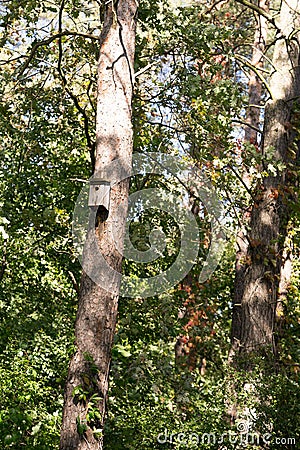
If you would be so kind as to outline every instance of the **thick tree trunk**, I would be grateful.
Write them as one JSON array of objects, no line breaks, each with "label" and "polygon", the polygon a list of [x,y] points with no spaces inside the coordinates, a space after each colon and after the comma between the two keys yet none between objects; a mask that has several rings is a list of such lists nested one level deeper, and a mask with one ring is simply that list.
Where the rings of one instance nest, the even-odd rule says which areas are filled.
[{"label": "thick tree trunk", "polygon": [[[255,15],[256,24],[251,63],[254,69],[250,74],[248,87],[249,91],[249,105],[245,122],[249,125],[245,127],[245,142],[254,145],[258,148],[258,133],[257,129],[260,129],[261,117],[260,119],[261,112],[260,108],[263,90],[262,82],[257,73],[263,68],[264,62],[263,60],[266,48],[268,27],[267,21],[263,16]],[[237,246],[235,272],[235,291],[234,304],[239,304],[242,292],[245,274],[247,269],[248,237],[245,230],[249,226],[251,206],[243,213],[242,226],[238,233],[236,243]],[[242,178],[245,185],[250,189],[249,175],[246,168],[243,169]],[[268,4],[265,0],[261,0],[258,6],[268,13]],[[234,309],[234,315],[238,310]],[[235,323],[235,315],[232,322]]]},{"label": "thick tree trunk", "polygon": [[[111,279],[110,292],[101,287],[84,272],[81,281],[79,304],[75,328],[76,351],[71,360],[66,384],[60,446],[60,450],[81,449],[103,449],[103,437],[102,432],[105,418],[111,350],[115,329],[118,301],[118,280]],[[100,40],[100,52],[98,76],[98,86],[95,173],[101,173],[110,163],[118,158],[125,158],[127,164],[131,164],[132,146],[131,106],[133,87],[133,66],[135,43],[135,33],[137,6],[137,0],[121,0],[107,3],[103,29]],[[126,207],[118,208],[128,197],[129,182],[126,180],[111,187],[110,205],[108,217],[103,217],[95,228],[93,215],[85,245],[84,268],[93,267],[97,252],[92,243],[96,235],[98,246],[108,265],[117,272],[121,272],[122,257],[121,252],[123,244],[126,216]],[[100,277],[106,277],[104,272]]]},{"label": "thick tree trunk", "polygon": [[[251,211],[250,228],[248,235],[249,246],[243,268],[243,276],[239,277],[235,287],[235,293],[232,326],[232,349],[235,356],[247,355],[252,352],[256,354],[265,353],[272,354],[275,350],[274,334],[275,316],[283,254],[283,246],[288,218],[288,168],[280,167],[276,169],[276,176],[271,172],[269,177],[264,178],[261,186],[257,188],[256,201]],[[272,98],[268,101],[265,111],[262,149],[264,155],[272,155],[271,159],[275,168],[279,164],[287,166],[292,163],[291,156],[291,146],[295,137],[291,123],[293,116],[293,107],[298,98],[300,92],[299,63],[299,45],[296,39],[298,33],[293,36],[292,32],[299,29],[299,7],[296,0],[289,0],[282,3],[278,25],[281,30],[282,36],[277,35],[272,64],[274,70],[271,76],[270,83]],[[264,169],[271,171],[267,163]]]}]

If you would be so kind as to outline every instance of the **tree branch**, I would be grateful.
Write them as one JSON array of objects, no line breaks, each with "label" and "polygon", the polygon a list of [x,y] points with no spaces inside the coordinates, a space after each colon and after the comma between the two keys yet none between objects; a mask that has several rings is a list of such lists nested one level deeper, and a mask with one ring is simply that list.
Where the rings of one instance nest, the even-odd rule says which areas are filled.
[{"label": "tree branch", "polygon": [[58,25],[59,29],[59,49],[58,68],[58,72],[62,80],[65,90],[72,100],[75,106],[79,113],[83,116],[84,122],[84,130],[90,155],[92,167],[92,173],[94,172],[95,162],[95,142],[93,142],[89,133],[89,119],[85,109],[81,107],[78,99],[74,93],[67,87],[68,81],[63,71],[62,66],[63,51],[61,39],[63,35],[62,28],[63,11],[65,3],[65,0],[62,0],[59,12],[59,21]]},{"label": "tree branch", "polygon": [[157,65],[161,62],[159,61],[154,61],[150,63],[138,71],[134,73],[134,77],[135,79],[141,75],[149,69],[155,65]]},{"label": "tree branch", "polygon": [[5,271],[7,263],[6,259],[7,257],[7,244],[5,244],[3,251],[2,263],[0,271],[0,282],[1,282],[4,276]]},{"label": "tree branch", "polygon": [[183,133],[184,131],[165,123],[159,122],[147,121],[148,124],[153,125],[157,125],[159,126],[168,128],[177,132],[179,132]]},{"label": "tree branch", "polygon": [[[258,128],[254,126],[253,125],[243,121],[239,119],[232,119],[231,122],[238,123],[242,125],[246,126],[254,130],[260,134],[262,135],[263,134],[262,130],[261,130]],[[260,108],[262,107],[255,105],[248,105],[253,107],[254,106]]]},{"label": "tree branch", "polygon": [[80,291],[79,285],[72,271],[68,270],[70,271],[67,272],[71,280],[73,286],[78,296]]},{"label": "tree branch", "polygon": [[[62,67],[61,65],[63,56],[62,41],[61,37],[60,35],[58,42],[59,40],[59,52],[58,67],[58,71],[63,81],[64,85],[68,84],[67,83],[67,81],[62,69]],[[58,29],[58,30],[61,35],[62,31],[62,19],[65,0],[62,0],[62,1],[59,12]]]},{"label": "tree branch", "polygon": [[241,4],[251,9],[269,21],[282,36],[282,32],[281,30],[276,23],[275,18],[270,14],[269,14],[263,9],[258,6],[247,0],[236,0],[236,2]]},{"label": "tree branch", "polygon": [[255,198],[252,193],[251,191],[246,184],[243,179],[233,167],[232,165],[228,164],[227,165],[227,166],[235,175],[242,184],[244,187],[246,191],[254,202],[255,202]]},{"label": "tree branch", "polygon": [[257,76],[262,82],[270,95],[273,100],[273,97],[271,89],[269,85],[266,80],[257,69],[257,68],[252,65],[250,61],[248,61],[245,57],[236,54],[235,56],[234,56],[236,60],[241,62],[243,64],[250,68]]},{"label": "tree branch", "polygon": [[93,81],[91,80],[90,79],[89,84],[87,90],[87,95],[89,99],[90,104],[95,114],[96,114],[96,109],[93,102],[90,94],[90,90],[93,84]]},{"label": "tree branch", "polygon": [[18,78],[20,78],[29,66],[37,51],[39,47],[48,45],[52,42],[57,39],[59,39],[64,36],[72,36],[83,37],[87,39],[99,40],[99,36],[96,36],[88,34],[65,30],[52,36],[51,36],[47,39],[34,43],[32,47],[31,51],[26,61],[22,67],[18,76]]}]

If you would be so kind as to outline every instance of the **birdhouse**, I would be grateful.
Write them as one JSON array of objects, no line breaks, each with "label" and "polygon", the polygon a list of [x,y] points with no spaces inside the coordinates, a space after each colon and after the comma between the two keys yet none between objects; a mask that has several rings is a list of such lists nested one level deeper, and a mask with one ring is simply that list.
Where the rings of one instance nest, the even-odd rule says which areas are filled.
[{"label": "birdhouse", "polygon": [[90,180],[89,196],[88,205],[90,207],[95,207],[103,209],[109,212],[110,194],[110,182],[100,179],[95,178]]}]

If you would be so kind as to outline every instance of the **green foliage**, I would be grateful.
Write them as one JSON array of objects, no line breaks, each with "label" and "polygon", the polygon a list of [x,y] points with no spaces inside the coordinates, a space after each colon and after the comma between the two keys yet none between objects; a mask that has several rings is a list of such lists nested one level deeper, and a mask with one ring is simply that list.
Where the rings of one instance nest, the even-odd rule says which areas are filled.
[{"label": "green foliage", "polygon": [[[213,280],[201,289],[195,285],[190,292],[175,290],[156,298],[140,299],[122,299],[120,303],[120,315],[113,353],[109,402],[109,418],[104,431],[106,448],[123,449],[197,448],[189,445],[184,446],[169,444],[161,445],[157,440],[158,436],[168,430],[168,434],[181,432],[190,433],[195,432],[199,435],[213,431],[221,435],[228,426],[224,420],[227,381],[224,376],[226,369],[230,316],[230,292],[227,285],[232,283],[232,278],[223,279],[224,265],[216,274]],[[200,309],[207,312],[207,319],[192,328],[192,335],[201,337],[197,351],[201,356],[192,372],[184,365],[179,367],[175,359],[174,346],[178,335],[182,333],[187,323],[187,318],[178,319],[178,311],[187,300]],[[207,358],[207,375],[201,375],[201,358]],[[227,270],[232,273],[229,260]]]},{"label": "green foliage", "polygon": [[84,434],[87,430],[88,428],[86,423],[82,422],[81,422],[79,417],[77,417],[77,429],[78,433],[80,436],[84,435]]},{"label": "green foliage", "polygon": [[[73,326],[77,307],[76,300],[81,268],[75,260],[71,236],[72,211],[83,180],[89,178],[91,171],[89,151],[93,140],[95,116],[97,40],[67,36],[40,46],[27,65],[25,55],[30,53],[34,44],[56,34],[60,1],[9,1],[1,4],[0,147],[2,164],[0,170],[0,282],[0,382],[1,400],[0,423],[0,447],[6,449],[57,449],[68,360],[73,350]],[[209,223],[203,207],[199,219],[201,245],[196,266],[188,277],[168,292],[153,298],[121,299],[112,361],[108,420],[104,429],[106,449],[198,449],[190,434],[214,433],[219,436],[237,431],[227,420],[228,401],[237,402],[229,388],[234,385],[240,405],[255,409],[257,430],[263,435],[271,422],[272,448],[276,448],[275,437],[295,436],[299,440],[300,429],[296,418],[299,413],[299,225],[296,217],[290,239],[294,244],[294,278],[285,307],[286,320],[276,376],[260,372],[233,374],[227,365],[230,331],[232,294],[234,287],[234,239],[229,241],[222,264],[205,284],[199,285],[197,278],[206,256],[210,235]],[[226,210],[230,230],[235,231],[238,220],[249,201],[249,194],[242,183],[238,168],[242,162],[247,169],[253,186],[264,176],[271,176],[284,168],[273,161],[273,148],[262,159],[254,145],[242,145],[232,130],[232,123],[244,106],[245,85],[235,59],[235,53],[252,33],[250,13],[243,12],[242,20],[233,4],[208,12],[203,4],[177,8],[168,1],[144,0],[140,5],[135,68],[137,73],[134,106],[134,150],[146,153],[152,151],[189,155],[213,183]],[[133,245],[142,252],[150,247],[149,233],[154,227],[161,230],[169,237],[163,255],[153,263],[142,265],[125,260],[124,272],[133,277],[152,276],[167,268],[178,255],[179,229],[171,216],[153,209],[142,214],[131,223],[130,230]],[[65,4],[63,28],[99,36],[98,2],[76,0]],[[73,395],[79,401],[88,403],[88,412],[84,421],[77,420],[78,433],[83,436],[89,424],[100,439],[98,397],[92,396],[88,386],[98,370],[89,355],[85,355],[90,373],[82,374],[83,384],[74,388]],[[178,181],[152,176],[132,179],[131,191],[152,187],[162,187],[172,195],[179,196]],[[188,336],[191,351],[179,362],[175,360],[174,346],[179,335]],[[201,448],[220,448],[219,444],[203,442]],[[257,387],[252,396],[244,388],[246,383]],[[185,433],[191,438],[181,443],[179,433]],[[256,392],[267,401],[257,405]],[[166,443],[159,443],[157,437],[165,438],[165,429],[168,435]],[[249,56],[249,46],[243,52]],[[300,212],[295,203],[295,215]]]},{"label": "green foliage", "polygon": [[[0,318],[1,322],[0,341],[1,356],[0,367],[1,410],[0,415],[0,448],[57,449],[63,402],[63,390],[73,337],[73,327],[76,310],[76,292],[74,288],[79,281],[80,265],[74,260],[70,226],[74,202],[81,186],[75,179],[89,177],[89,164],[81,118],[69,98],[65,96],[61,83],[49,67],[55,58],[55,49],[51,45],[46,48],[41,48],[29,67],[29,75],[17,80],[15,76],[23,63],[22,59],[4,66],[1,76],[0,128],[2,165],[0,171],[0,182],[2,194],[0,207],[1,227],[1,268]],[[30,41],[37,38],[41,10],[45,13],[46,2],[7,2],[1,13],[7,31],[2,37],[3,49],[1,53],[2,60],[7,60],[15,55],[16,44],[21,52],[31,45]],[[54,11],[48,10],[48,19]],[[46,65],[43,61],[43,57],[49,60]]]}]

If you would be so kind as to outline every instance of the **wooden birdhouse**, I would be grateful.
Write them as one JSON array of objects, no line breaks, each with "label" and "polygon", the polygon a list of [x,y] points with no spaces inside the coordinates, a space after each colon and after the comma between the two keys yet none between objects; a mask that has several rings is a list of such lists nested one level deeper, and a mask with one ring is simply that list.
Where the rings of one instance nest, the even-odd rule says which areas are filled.
[{"label": "wooden birdhouse", "polygon": [[91,207],[95,207],[106,210],[109,213],[110,193],[110,182],[102,179],[93,178],[90,181],[89,195],[88,206]]}]

